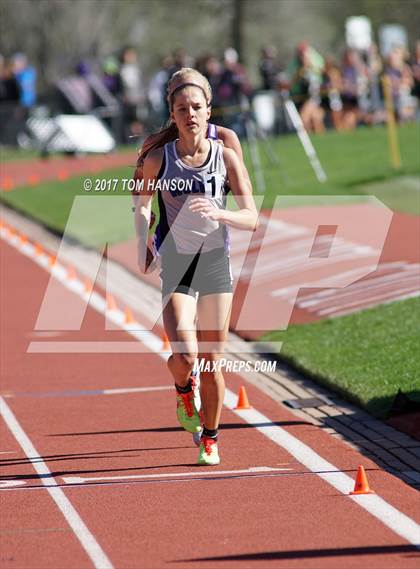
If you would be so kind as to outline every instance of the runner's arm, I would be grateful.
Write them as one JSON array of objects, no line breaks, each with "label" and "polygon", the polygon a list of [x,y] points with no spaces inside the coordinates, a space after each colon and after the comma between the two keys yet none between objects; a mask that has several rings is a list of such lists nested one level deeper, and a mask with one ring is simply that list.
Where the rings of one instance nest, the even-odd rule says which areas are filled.
[{"label": "runner's arm", "polygon": [[234,150],[240,161],[242,170],[242,174],[246,184],[247,184],[251,193],[252,193],[252,186],[247,168],[246,168],[243,157],[243,153],[240,141],[236,133],[231,129],[224,127],[217,126],[218,137],[223,143],[224,147]]},{"label": "runner's arm", "polygon": [[[137,161],[135,170],[133,175],[133,179],[139,184],[143,179],[143,175],[144,163],[145,159],[140,157],[144,148],[148,146],[151,142],[153,137],[149,135],[144,142],[142,146],[138,151]],[[131,193],[132,197],[134,206],[136,206],[140,192],[138,191],[134,191]]]},{"label": "runner's arm", "polygon": [[152,202],[154,194],[153,188],[160,168],[163,156],[162,148],[150,152],[144,161],[143,170],[143,186],[142,190],[138,195],[136,200],[135,221],[135,225],[138,242],[138,262],[140,270],[144,272],[148,270],[149,266],[153,260],[153,255],[148,246],[148,237],[151,214]]},{"label": "runner's arm", "polygon": [[246,182],[242,173],[242,167],[238,157],[232,149],[224,148],[224,159],[233,195],[240,210],[234,211],[217,208],[209,199],[203,198],[195,198],[190,201],[190,209],[210,219],[224,223],[229,226],[239,229],[255,231],[258,227],[258,214],[252,194],[251,189]]}]

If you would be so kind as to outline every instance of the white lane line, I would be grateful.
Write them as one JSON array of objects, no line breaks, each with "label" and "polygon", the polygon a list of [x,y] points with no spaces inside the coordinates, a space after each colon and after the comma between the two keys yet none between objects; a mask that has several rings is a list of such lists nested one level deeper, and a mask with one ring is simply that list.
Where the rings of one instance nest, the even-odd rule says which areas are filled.
[{"label": "white lane line", "polygon": [[[354,481],[336,467],[325,460],[309,447],[282,428],[276,425],[267,417],[255,410],[238,411],[234,409],[237,402],[237,396],[227,388],[225,394],[225,405],[249,424],[253,424],[259,431],[285,450],[311,471],[342,493],[346,495],[354,488]],[[377,495],[348,496],[385,525],[408,542],[420,548],[420,526],[413,520],[395,508]],[[165,361],[169,358],[169,353],[161,353],[158,347],[157,336],[151,332],[140,332],[127,328],[123,323],[123,314],[120,310],[120,315],[115,320],[126,332],[147,345],[150,349]],[[91,298],[91,305],[102,314],[106,313],[106,304],[104,298],[97,294],[93,303]],[[74,292],[83,298],[84,293],[80,291],[80,287],[73,287]],[[19,246],[6,236],[6,240],[19,250]],[[39,265],[43,264],[38,258],[28,254]],[[258,426],[261,422],[271,424],[265,427]],[[68,281],[62,280],[63,284],[69,288]],[[56,271],[52,270],[51,274],[56,275]]]},{"label": "white lane line", "polygon": [[[302,289],[309,288],[317,288],[328,287],[333,288],[336,280],[338,288],[344,278],[352,276],[354,280],[360,275],[361,277],[366,275],[367,273],[375,270],[376,265],[368,264],[356,269],[353,269],[336,273],[330,277],[326,278],[325,277],[314,281],[304,281],[297,279],[295,283],[286,287],[276,289],[270,292],[270,295],[274,297],[280,297],[288,299],[296,290],[296,288],[300,288],[300,298],[305,301],[308,298],[316,297],[316,293],[310,293],[302,291]],[[322,291],[325,295],[326,291]]]},{"label": "white lane line", "polygon": [[[27,349],[27,353],[75,353],[79,354],[84,353],[132,353],[149,353],[141,345],[147,345],[148,350],[151,346],[145,341],[140,340],[142,336],[139,332],[139,337],[134,341],[105,341],[107,340],[98,341],[31,341]],[[154,351],[159,350],[162,346],[162,339],[155,340]],[[131,329],[122,324],[119,325],[125,330]],[[110,314],[107,310],[106,315],[109,319]],[[143,340],[147,340],[143,333]]]},{"label": "white lane line", "polygon": [[[397,298],[393,298],[381,302],[381,305],[384,305],[403,300],[420,296],[420,291],[416,291],[409,294],[405,294]],[[361,311],[361,307],[357,306],[356,307],[350,308],[346,310],[341,310],[330,315],[329,318],[333,318],[350,314]],[[375,302],[371,302],[373,303],[364,304],[363,309],[373,308],[379,305]]]},{"label": "white lane line", "polygon": [[330,314],[335,313],[339,310],[345,310],[358,307],[361,312],[366,304],[373,304],[376,306],[382,304],[387,300],[398,300],[408,294],[419,293],[420,290],[418,282],[414,282],[403,288],[382,287],[382,290],[362,292],[345,298],[332,298],[327,302],[323,302],[322,306],[311,307],[306,309],[310,313],[327,316]]},{"label": "white lane line", "polygon": [[[142,339],[142,334],[139,333],[139,337],[134,341],[120,341],[116,342],[103,340],[104,341],[59,341],[55,342],[47,341],[31,341],[27,349],[27,353],[56,353],[60,354],[67,353],[87,353],[91,354],[96,353],[135,353],[140,354],[149,353],[144,346],[155,353],[163,350],[162,341],[155,336],[152,344],[148,345]],[[231,353],[252,354],[259,352],[279,354],[283,342],[246,342],[232,340],[229,345]],[[174,344],[175,348],[183,349],[185,346],[180,342]],[[122,324],[121,328],[131,333],[133,327],[129,328]],[[169,357],[169,348],[165,348],[168,352]]]},{"label": "white lane line", "polygon": [[[259,255],[251,253],[250,257],[258,257],[258,273],[253,275],[253,281],[257,280],[258,282],[268,280],[268,277],[274,275],[282,278],[286,275],[293,274],[302,269],[302,263],[305,262],[305,271],[313,268],[319,268],[319,260],[315,257],[308,259],[305,257],[305,253],[313,241],[310,240],[289,246],[285,252],[281,253],[277,250],[263,252]],[[370,258],[375,256],[375,251],[366,246],[358,246],[352,249],[342,243],[334,248],[334,256],[330,256],[330,261],[329,270],[334,264],[338,265],[344,261],[350,260],[353,261],[362,257]],[[250,269],[244,269],[241,273],[245,276],[250,276]],[[325,251],[329,251],[329,247],[325,247]]]},{"label": "white lane line", "polygon": [[1,480],[0,483],[0,487],[1,489],[5,488],[9,488],[14,487],[21,486],[26,484],[26,481],[24,480]]},{"label": "white lane line", "polygon": [[174,477],[178,478],[189,477],[215,476],[218,475],[234,475],[260,473],[271,473],[283,471],[291,471],[294,469],[284,468],[263,467],[251,467],[246,469],[218,471],[217,470],[188,472],[170,473],[154,474],[144,475],[140,474],[136,475],[109,476],[101,477],[74,477],[70,476],[62,477],[63,481],[67,484],[82,484],[86,482],[109,481],[113,480],[117,481],[122,480],[164,479]]},{"label": "white lane line", "polygon": [[[359,267],[361,261],[373,262],[375,258],[373,255],[360,252],[351,252],[349,254],[334,258],[331,257],[330,264],[324,267],[320,267],[320,261],[316,258],[310,258],[306,263],[302,270],[302,263],[304,259],[300,259],[293,263],[283,263],[284,268],[276,268],[275,265],[263,273],[261,270],[262,277],[260,279],[258,274],[258,283],[267,282],[271,271],[272,278],[280,279],[284,280],[285,277],[292,277],[296,279],[298,274],[299,279],[304,279],[304,276],[299,276],[310,271],[322,268],[323,271],[331,271],[331,278],[334,279],[336,274],[339,273],[341,263],[349,261],[355,263],[355,259],[357,259]],[[255,277],[253,277],[253,282],[255,281]],[[364,256],[364,260],[360,258]],[[324,272],[324,275],[329,274]]]},{"label": "white lane line", "polygon": [[369,303],[373,303],[376,305],[385,300],[397,300],[408,294],[414,295],[419,294],[418,285],[416,283],[404,288],[396,289],[369,297],[365,299],[361,299],[350,302],[345,302],[320,310],[312,310],[317,314],[325,316],[338,311],[349,309],[353,307],[361,307]]},{"label": "white lane line", "polygon": [[[174,385],[167,385],[165,386],[137,387],[131,388],[112,388],[108,389],[86,390],[64,391],[36,392],[16,392],[0,393],[0,395],[7,399],[14,398],[32,398],[55,397],[74,397],[87,396],[110,395],[114,395],[130,393],[144,393],[161,391],[174,390]],[[0,452],[0,454],[6,454],[1,452]]]},{"label": "white lane line", "polygon": [[[340,472],[338,468],[322,458],[308,446],[282,428],[275,425],[257,426],[263,424],[271,423],[270,419],[261,413],[254,409],[240,411],[234,409],[237,403],[237,396],[227,388],[225,399],[225,405],[247,423],[255,426],[255,428],[275,443],[283,448],[309,470],[317,475],[343,494],[348,495],[355,485],[353,479],[344,473]],[[413,520],[395,508],[377,495],[355,495],[349,497],[399,535],[420,549],[420,526]]]},{"label": "white lane line", "polygon": [[173,385],[168,386],[143,387],[133,388],[122,388],[106,389],[101,392],[105,395],[110,395],[130,393],[134,393],[153,392],[160,391],[175,390]]},{"label": "white lane line", "polygon": [[386,288],[390,285],[394,288],[394,282],[407,284],[407,281],[415,280],[419,281],[420,275],[417,268],[413,275],[410,271],[401,271],[376,277],[369,278],[357,284],[354,284],[342,289],[331,291],[330,298],[327,294],[322,298],[320,297],[309,300],[305,300],[299,303],[300,308],[307,308],[317,305],[318,307],[326,305],[330,302],[334,302],[336,300],[340,300],[350,295],[351,296],[369,295],[373,289]]},{"label": "white lane line", "polygon": [[40,480],[61,512],[94,565],[95,569],[113,569],[113,565],[105,553],[76,510],[52,476],[49,469],[18,422],[16,418],[4,399],[0,396],[0,412],[6,424],[27,457],[32,459],[36,458],[40,460],[36,462],[31,461],[34,469],[40,477]]},{"label": "white lane line", "polygon": [[[331,279],[340,281],[343,277],[353,276],[355,281],[358,276],[367,276],[366,281],[371,282],[376,278],[381,278],[390,274],[396,274],[400,269],[400,273],[406,270],[410,271],[415,269],[416,265],[409,265],[404,261],[400,262],[393,262],[378,264],[365,265],[355,269],[337,273],[326,279],[322,279],[300,285],[309,288],[321,288],[327,286],[333,289],[333,285],[330,285]],[[334,290],[320,290],[322,291],[300,293],[300,297],[302,301],[320,298],[334,294]],[[275,296],[282,296],[288,293],[288,288],[292,289],[292,286],[284,289],[277,289]],[[359,281],[351,285],[352,288],[362,286],[365,281]]]}]

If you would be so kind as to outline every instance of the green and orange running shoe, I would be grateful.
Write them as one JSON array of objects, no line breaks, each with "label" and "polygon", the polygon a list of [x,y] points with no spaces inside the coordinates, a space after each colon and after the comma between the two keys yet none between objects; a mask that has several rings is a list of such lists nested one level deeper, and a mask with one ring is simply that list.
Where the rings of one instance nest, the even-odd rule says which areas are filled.
[{"label": "green and orange running shoe", "polygon": [[198,465],[206,465],[211,466],[220,464],[220,458],[218,452],[217,440],[204,436],[201,437],[199,452]]},{"label": "green and orange running shoe", "polygon": [[194,399],[194,393],[192,390],[187,393],[181,393],[177,392],[176,396],[177,404],[177,413],[178,421],[185,430],[191,433],[196,433],[201,432],[201,423],[199,413],[198,413]]}]

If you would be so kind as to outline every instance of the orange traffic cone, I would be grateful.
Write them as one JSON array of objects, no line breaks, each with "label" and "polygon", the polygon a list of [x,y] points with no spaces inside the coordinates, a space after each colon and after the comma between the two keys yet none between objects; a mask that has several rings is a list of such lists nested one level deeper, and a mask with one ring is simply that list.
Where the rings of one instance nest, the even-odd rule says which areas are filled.
[{"label": "orange traffic cone", "polygon": [[369,488],[369,484],[368,483],[367,478],[364,467],[361,464],[358,468],[356,480],[354,490],[349,495],[370,494],[374,494],[375,492]]},{"label": "orange traffic cone", "polygon": [[238,400],[237,405],[235,408],[237,410],[250,409],[252,408],[249,403],[246,391],[244,386],[241,386],[239,392]]},{"label": "orange traffic cone", "polygon": [[131,310],[127,307],[125,309],[125,323],[127,324],[131,324],[135,323],[135,319],[134,318]]},{"label": "orange traffic cone", "polygon": [[63,181],[68,179],[69,178],[69,174],[67,170],[65,169],[60,169],[57,176],[60,181]]},{"label": "orange traffic cone", "polygon": [[162,342],[163,340],[162,348],[162,352],[165,352],[170,351],[170,343],[166,333],[164,331],[163,333]]},{"label": "orange traffic cone", "polygon": [[114,297],[110,294],[108,294],[107,297],[107,310],[111,311],[116,310],[118,310],[118,308]]},{"label": "orange traffic cone", "polygon": [[28,241],[28,237],[24,234],[22,234],[24,233],[20,234],[19,238],[21,245],[25,245]]},{"label": "orange traffic cone", "polygon": [[70,265],[67,270],[67,278],[70,280],[76,280],[77,278],[77,273],[74,267]]},{"label": "orange traffic cone", "polygon": [[2,185],[2,189],[5,191],[9,191],[13,189],[15,185],[14,182],[13,178],[10,176],[6,176],[3,178]]},{"label": "orange traffic cone", "polygon": [[39,256],[43,254],[44,252],[43,247],[38,243],[37,242],[34,246],[34,252],[36,256]]},{"label": "orange traffic cone", "polygon": [[91,280],[87,279],[85,279],[84,286],[84,291],[89,294],[92,292],[93,288],[93,284]]},{"label": "orange traffic cone", "polygon": [[57,257],[54,255],[50,254],[48,257],[48,263],[50,267],[54,267],[57,262]]},{"label": "orange traffic cone", "polygon": [[40,177],[36,174],[30,174],[27,179],[28,186],[29,185],[36,185],[40,183]]}]

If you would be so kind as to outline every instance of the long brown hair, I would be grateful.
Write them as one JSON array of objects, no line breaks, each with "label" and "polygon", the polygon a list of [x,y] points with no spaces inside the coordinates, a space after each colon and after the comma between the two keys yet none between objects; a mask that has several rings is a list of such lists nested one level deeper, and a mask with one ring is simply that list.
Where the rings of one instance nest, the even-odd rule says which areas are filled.
[{"label": "long brown hair", "polygon": [[[174,73],[169,80],[167,88],[167,99],[170,110],[172,108],[175,92],[184,85],[195,85],[200,88],[205,96],[208,106],[210,106],[212,97],[212,93],[210,85],[206,78],[198,71],[192,68],[185,67]],[[139,154],[137,162],[137,166],[141,166],[149,152],[154,149],[163,147],[167,143],[177,139],[179,134],[177,125],[169,118],[167,125],[159,131],[151,135],[148,139],[147,144],[144,144]]]}]

